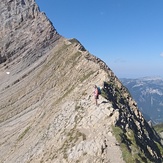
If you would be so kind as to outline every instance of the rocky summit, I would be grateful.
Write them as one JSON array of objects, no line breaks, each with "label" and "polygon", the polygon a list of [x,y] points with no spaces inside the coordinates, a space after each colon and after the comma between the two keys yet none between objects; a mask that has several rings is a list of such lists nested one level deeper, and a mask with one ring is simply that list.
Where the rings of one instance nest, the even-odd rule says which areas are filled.
[{"label": "rocky summit", "polygon": [[[161,139],[152,127],[150,127],[139,110],[136,103],[132,98],[129,92],[122,84],[112,71],[103,61],[89,53],[80,42],[75,39],[67,39],[58,34],[56,30],[48,19],[45,14],[41,12],[34,0],[0,0],[0,19],[0,37],[0,109],[0,163],[7,163],[93,163],[143,163],[159,163],[163,162],[163,147],[161,143]],[[102,89],[99,97],[97,107],[95,104],[93,91],[95,84]]]}]

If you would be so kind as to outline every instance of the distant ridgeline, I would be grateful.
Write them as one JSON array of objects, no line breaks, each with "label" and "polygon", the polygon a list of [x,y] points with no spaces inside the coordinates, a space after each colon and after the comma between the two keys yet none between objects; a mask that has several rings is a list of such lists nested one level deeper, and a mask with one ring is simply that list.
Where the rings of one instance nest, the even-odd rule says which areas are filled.
[{"label": "distant ridgeline", "polygon": [[130,92],[132,96],[135,100],[136,101],[139,108],[142,112],[147,121],[152,120],[153,124],[163,123],[163,79],[159,78],[145,78],[131,79],[127,79],[123,78],[122,80],[121,78],[122,83],[127,87]]}]

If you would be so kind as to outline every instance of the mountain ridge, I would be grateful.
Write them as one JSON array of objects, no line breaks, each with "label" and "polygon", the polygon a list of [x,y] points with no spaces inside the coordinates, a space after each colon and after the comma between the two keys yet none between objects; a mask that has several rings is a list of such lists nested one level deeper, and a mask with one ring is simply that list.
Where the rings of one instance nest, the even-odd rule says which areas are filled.
[{"label": "mountain ridge", "polygon": [[[40,14],[36,4],[34,6],[37,8],[31,8],[30,4],[36,2],[28,0],[20,1],[11,0],[6,2],[2,0],[0,9],[1,13],[5,12],[13,6],[13,12],[25,7],[29,9],[26,15],[27,20],[20,22],[21,12],[15,17],[20,27],[15,29],[15,26],[11,26],[12,30],[16,30],[16,33],[12,36],[10,41],[17,39],[17,43],[25,39],[29,44],[21,49],[14,44],[5,49],[9,52],[1,54],[0,75],[0,115],[0,149],[0,161],[4,163],[17,162],[63,162],[117,162],[121,163],[128,162],[162,162],[162,146],[160,138],[144,119],[135,102],[132,98],[129,93],[112,71],[102,60],[90,54],[78,40],[74,39],[67,39],[59,35],[48,19],[44,14]],[[95,106],[93,91],[95,83],[101,87],[102,93],[98,101],[99,106]],[[17,32],[21,34],[24,29],[23,23],[26,23],[26,31],[34,32],[35,39],[31,41],[26,33],[17,38]],[[8,37],[3,35],[0,45],[4,48],[7,40],[8,44]],[[30,13],[33,9],[37,12],[36,16],[31,18]],[[34,29],[30,31],[32,25],[30,24],[31,20],[35,24]],[[40,22],[42,26],[41,31],[37,29]],[[7,56],[6,60],[2,60],[3,56]],[[35,30],[39,32],[39,37],[35,32]],[[11,56],[7,55],[14,51]],[[41,23],[43,19],[45,23]],[[3,27],[6,27],[4,22]]]}]

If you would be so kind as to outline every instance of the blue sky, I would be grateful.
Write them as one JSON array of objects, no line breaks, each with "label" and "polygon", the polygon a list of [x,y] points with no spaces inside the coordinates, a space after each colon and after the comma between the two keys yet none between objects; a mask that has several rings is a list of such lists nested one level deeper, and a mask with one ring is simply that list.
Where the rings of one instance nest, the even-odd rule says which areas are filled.
[{"label": "blue sky", "polygon": [[90,53],[100,58],[112,69],[116,76],[120,78],[124,77],[131,78],[150,76],[159,76],[163,77],[163,6],[163,0],[47,0],[49,1],[41,0],[35,0],[39,6],[41,11],[45,12],[48,17],[52,22],[54,26],[61,35],[67,38],[75,38],[79,40]]}]

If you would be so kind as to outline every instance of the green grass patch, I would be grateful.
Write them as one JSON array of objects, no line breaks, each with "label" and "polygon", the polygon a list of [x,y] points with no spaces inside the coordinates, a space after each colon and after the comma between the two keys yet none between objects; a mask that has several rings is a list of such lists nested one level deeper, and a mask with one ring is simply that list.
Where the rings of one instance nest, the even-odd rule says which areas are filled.
[{"label": "green grass patch", "polygon": [[23,138],[27,133],[30,129],[30,126],[29,126],[19,135],[18,140],[19,141],[23,139]]},{"label": "green grass patch", "polygon": [[163,133],[163,123],[161,124],[155,125],[154,128],[156,131],[157,132],[160,134],[162,131]]},{"label": "green grass patch", "polygon": [[143,152],[141,152],[141,151],[137,145],[136,142],[134,135],[134,132],[131,130],[127,131],[129,132],[124,133],[120,127],[118,127],[112,126],[114,137],[115,135],[116,139],[120,145],[121,150],[122,152],[122,156],[125,162],[128,163],[150,163],[150,162],[145,156]]},{"label": "green grass patch", "polygon": [[160,152],[163,158],[163,147],[157,142],[155,142],[160,151]]}]

